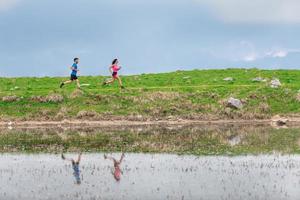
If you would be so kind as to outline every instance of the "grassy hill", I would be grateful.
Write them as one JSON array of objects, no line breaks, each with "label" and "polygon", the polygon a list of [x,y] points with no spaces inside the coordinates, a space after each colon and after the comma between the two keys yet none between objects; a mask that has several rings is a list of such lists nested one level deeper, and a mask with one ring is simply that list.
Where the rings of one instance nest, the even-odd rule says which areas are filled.
[{"label": "grassy hill", "polygon": [[[168,119],[265,119],[277,114],[287,115],[300,114],[300,101],[296,99],[300,88],[300,71],[296,70],[225,69],[227,70],[207,70],[179,71],[170,73],[152,74],[146,74],[122,77],[126,90],[121,91],[116,84],[102,87],[101,83],[106,77],[96,77],[90,76],[80,77],[81,84],[84,84],[81,91],[76,89],[75,84],[66,85],[63,89],[59,89],[59,83],[67,78],[56,77],[32,78],[0,78],[0,120],[51,120],[74,119],[91,119],[95,120],[108,119],[151,120]],[[226,102],[229,97],[240,98],[245,106],[241,109],[234,109],[226,107]],[[283,85],[279,88],[270,88],[269,83],[272,78],[278,78]],[[257,77],[267,78],[267,82],[255,82],[251,80]],[[223,81],[227,77],[232,77],[235,81]]]}]

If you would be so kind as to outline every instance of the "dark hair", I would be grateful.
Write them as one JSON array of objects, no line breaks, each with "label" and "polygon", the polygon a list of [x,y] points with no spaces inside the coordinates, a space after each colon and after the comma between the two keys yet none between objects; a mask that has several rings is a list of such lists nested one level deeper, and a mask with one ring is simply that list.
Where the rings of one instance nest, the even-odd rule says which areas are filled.
[{"label": "dark hair", "polygon": [[74,58],[74,62],[75,62],[80,59],[78,58]]},{"label": "dark hair", "polygon": [[118,60],[119,59],[115,59],[112,61],[112,65],[116,64],[116,63]]}]

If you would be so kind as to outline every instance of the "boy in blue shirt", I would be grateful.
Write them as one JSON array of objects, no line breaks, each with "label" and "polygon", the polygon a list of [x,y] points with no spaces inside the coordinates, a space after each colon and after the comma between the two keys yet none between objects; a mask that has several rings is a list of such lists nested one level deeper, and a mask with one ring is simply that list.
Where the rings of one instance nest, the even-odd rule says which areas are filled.
[{"label": "boy in blue shirt", "polygon": [[61,83],[60,88],[61,88],[66,84],[73,83],[71,82],[76,81],[78,89],[79,87],[80,89],[80,83],[77,76],[77,72],[80,70],[78,70],[79,58],[74,58],[74,62],[72,66],[71,67],[71,71],[72,69],[70,80],[66,81]]},{"label": "boy in blue shirt", "polygon": [[74,176],[76,181],[76,184],[81,184],[80,171],[79,167],[81,159],[82,154],[81,152],[78,156],[78,159],[77,160],[71,159],[65,157],[63,153],[61,156],[63,160],[65,160],[70,161],[72,165],[73,173]]}]

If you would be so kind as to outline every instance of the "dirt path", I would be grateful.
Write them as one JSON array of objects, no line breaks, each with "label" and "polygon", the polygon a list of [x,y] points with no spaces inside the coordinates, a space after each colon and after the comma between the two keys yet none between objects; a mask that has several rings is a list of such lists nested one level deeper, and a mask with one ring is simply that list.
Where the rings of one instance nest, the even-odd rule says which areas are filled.
[{"label": "dirt path", "polygon": [[[181,85],[175,86],[155,86],[137,87],[126,87],[127,90],[139,90],[148,89],[153,90],[158,89],[170,89],[187,88],[195,88],[214,87],[225,87],[223,86],[230,87],[257,87],[260,85],[252,84],[236,84],[231,85],[223,84],[210,84],[212,85],[206,84],[202,84],[204,85],[189,85],[179,86]],[[83,88],[84,90],[93,91],[113,91],[119,89],[117,88],[95,88],[89,88],[89,86],[84,86]],[[33,91],[37,92],[38,91],[42,91],[45,89],[34,89]],[[4,94],[11,90],[6,90],[8,91],[0,91],[0,93]],[[49,88],[47,89],[52,89],[50,88]],[[53,89],[55,89],[54,87]]]},{"label": "dirt path", "polygon": [[[49,121],[15,121],[11,122],[5,121],[0,121],[0,127],[32,127],[30,128],[38,127],[42,127],[46,126],[47,127],[51,126],[61,127],[67,126],[78,127],[106,127],[129,126],[135,126],[158,125],[209,125],[232,124],[271,124],[276,121],[270,119],[266,119],[264,120],[206,120],[208,121],[202,120],[169,120],[147,121],[134,121],[122,120],[100,121],[78,120]],[[288,118],[288,125],[300,125],[300,118]]]},{"label": "dirt path", "polygon": [[[220,85],[210,85],[205,84],[201,85],[197,85],[179,86],[157,86],[139,87],[126,87],[127,90],[141,90],[145,89],[150,90],[169,89],[189,88],[197,88],[214,87],[225,87],[223,86],[230,87],[258,87],[258,85],[252,85],[248,84],[240,85],[224,85],[226,84]],[[99,91],[113,91],[117,89],[118,88],[112,88],[94,89],[88,89],[88,87],[83,88],[90,91],[96,90]]]}]

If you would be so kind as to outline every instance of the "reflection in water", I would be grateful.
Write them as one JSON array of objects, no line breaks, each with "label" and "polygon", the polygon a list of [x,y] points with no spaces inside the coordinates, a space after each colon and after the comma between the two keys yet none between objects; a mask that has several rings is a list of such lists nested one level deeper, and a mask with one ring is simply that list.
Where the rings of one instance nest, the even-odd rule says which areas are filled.
[{"label": "reflection in water", "polygon": [[75,178],[77,184],[81,184],[80,174],[80,170],[79,167],[81,159],[82,154],[81,152],[78,156],[77,160],[76,161],[73,159],[66,158],[64,154],[61,155],[61,156],[63,160],[67,160],[71,162],[73,171],[73,174]]},{"label": "reflection in water", "polygon": [[[98,154],[85,154],[83,162],[80,153],[76,159],[71,158],[77,155],[60,156],[71,163],[72,167],[63,164],[57,155],[51,154],[28,155],[22,154],[0,154],[0,200],[13,200],[17,199],[28,200],[48,200],[57,199],[70,200],[85,199],[89,200],[102,199],[187,199],[204,200],[227,199],[233,200],[300,199],[300,156],[282,156],[274,155],[274,152],[296,154],[300,152],[300,131],[299,127],[276,129],[268,125],[237,125],[207,126],[203,125],[183,126],[136,126],[104,128],[84,128],[75,129],[63,127],[54,129],[48,128],[32,129],[28,128],[11,130],[5,129],[0,129],[0,152],[18,152],[22,151],[39,152],[57,152],[96,151],[115,152],[121,149],[127,152],[152,152],[203,155],[222,155],[207,157],[166,155],[162,154],[126,154],[126,162],[122,164],[123,173],[120,166],[124,158],[124,154],[120,154],[103,157],[113,161],[114,166],[112,173],[115,179],[111,179],[110,168]],[[272,155],[226,157],[225,155],[266,154]],[[78,185],[74,187],[74,179],[69,177],[72,172]]]},{"label": "reflection in water", "polygon": [[108,155],[104,155],[104,158],[113,161],[114,167],[113,171],[112,169],[112,174],[114,177],[116,181],[120,181],[121,175],[122,173],[123,175],[123,172],[120,167],[121,164],[125,156],[125,155],[126,154],[122,153],[120,160],[116,160],[115,158],[107,156]]},{"label": "reflection in water", "polygon": [[64,127],[53,129],[49,128],[31,129],[16,129],[12,130],[4,129],[0,129],[0,152],[7,152],[31,151],[38,152],[51,152],[97,151],[114,152],[122,150],[130,152],[178,153],[183,154],[206,155],[236,155],[266,153],[279,152],[291,154],[300,152],[300,127],[293,127],[285,129],[276,129],[270,126],[266,126],[261,124],[253,125],[242,124],[236,125],[225,124],[220,126],[214,125],[203,125],[181,126],[176,125],[164,126],[137,126],[101,128],[83,128],[75,129]]},{"label": "reflection in water", "polygon": [[[85,177],[81,185],[74,187],[73,179],[69,178],[73,170],[60,161],[59,156],[49,154],[29,155],[5,154],[0,156],[0,199],[7,200],[21,199],[26,200],[73,200],[114,199],[118,200],[125,199],[186,199],[197,200],[201,199],[210,200],[222,199],[235,200],[289,200],[300,199],[300,156],[279,156],[275,155],[265,156],[249,156],[229,157],[217,156],[203,157],[189,156],[137,154],[127,154],[122,181],[117,184],[115,180],[111,178],[110,170],[103,158],[99,158],[99,154],[85,154],[84,159],[80,165]],[[121,154],[114,154],[113,157],[119,157]]]}]

